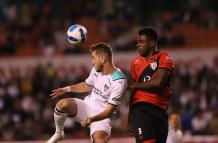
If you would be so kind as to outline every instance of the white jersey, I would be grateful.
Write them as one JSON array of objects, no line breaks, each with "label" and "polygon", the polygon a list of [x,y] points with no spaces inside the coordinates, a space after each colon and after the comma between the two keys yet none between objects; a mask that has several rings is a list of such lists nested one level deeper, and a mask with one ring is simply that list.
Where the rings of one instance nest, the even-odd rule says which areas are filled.
[{"label": "white jersey", "polygon": [[109,104],[118,105],[120,104],[121,97],[123,96],[127,88],[127,81],[125,76],[119,69],[114,72],[113,74],[107,75],[102,75],[102,73],[100,72],[96,72],[95,68],[94,67],[91,71],[89,76],[85,81],[87,84],[93,86],[92,93],[83,100],[94,108],[100,110],[98,111],[103,111],[107,105],[109,102]]},{"label": "white jersey", "polygon": [[168,137],[167,138],[167,142],[165,143],[182,143],[182,137],[183,135],[181,130],[178,130],[176,131],[170,128],[169,127]]}]

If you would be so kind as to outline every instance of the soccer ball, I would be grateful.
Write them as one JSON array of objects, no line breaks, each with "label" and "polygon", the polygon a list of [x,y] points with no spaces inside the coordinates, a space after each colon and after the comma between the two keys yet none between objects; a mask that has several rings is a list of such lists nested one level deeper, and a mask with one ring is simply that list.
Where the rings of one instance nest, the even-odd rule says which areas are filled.
[{"label": "soccer ball", "polygon": [[86,41],[87,35],[87,31],[85,27],[81,25],[77,24],[70,26],[68,30],[67,31],[67,38],[70,43],[74,45],[79,45],[83,43],[84,43],[85,39]]}]

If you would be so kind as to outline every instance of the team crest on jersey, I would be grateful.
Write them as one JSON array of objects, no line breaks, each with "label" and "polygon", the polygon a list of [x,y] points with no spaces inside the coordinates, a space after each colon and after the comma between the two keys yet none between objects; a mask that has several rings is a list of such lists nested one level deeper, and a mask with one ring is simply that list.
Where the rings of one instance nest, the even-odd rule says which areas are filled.
[{"label": "team crest on jersey", "polygon": [[157,68],[157,62],[156,61],[152,61],[150,64],[151,69],[154,70]]},{"label": "team crest on jersey", "polygon": [[109,88],[109,86],[105,84],[104,87],[104,92],[108,90]]}]

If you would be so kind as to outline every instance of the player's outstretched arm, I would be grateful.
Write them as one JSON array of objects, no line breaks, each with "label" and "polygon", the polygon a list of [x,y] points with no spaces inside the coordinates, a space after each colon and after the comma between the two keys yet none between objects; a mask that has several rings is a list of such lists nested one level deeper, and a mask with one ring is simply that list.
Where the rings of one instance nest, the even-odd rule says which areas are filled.
[{"label": "player's outstretched arm", "polygon": [[82,93],[89,92],[91,91],[93,87],[89,85],[85,82],[83,82],[73,85],[68,86],[60,88],[59,88],[52,90],[52,93],[50,95],[53,99],[64,94],[65,93],[69,92],[78,93]]},{"label": "player's outstretched arm", "polygon": [[84,127],[88,126],[93,122],[102,120],[107,118],[113,113],[116,108],[116,105],[108,104],[108,105],[104,111],[94,116],[88,118],[82,121],[81,120],[81,125]]}]

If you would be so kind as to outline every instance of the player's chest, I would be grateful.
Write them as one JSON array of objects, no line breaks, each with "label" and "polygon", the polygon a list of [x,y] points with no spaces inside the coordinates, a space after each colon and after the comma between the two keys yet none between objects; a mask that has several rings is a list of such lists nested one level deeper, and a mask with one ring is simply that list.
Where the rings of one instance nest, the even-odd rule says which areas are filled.
[{"label": "player's chest", "polygon": [[95,87],[94,89],[96,93],[97,91],[97,94],[107,96],[109,96],[112,90],[111,91],[112,87],[112,82],[110,77],[108,76],[98,76],[100,77],[96,77],[94,83],[95,81]]},{"label": "player's chest", "polygon": [[158,62],[154,60],[141,60],[140,62],[134,65],[134,70],[137,77],[140,77],[142,73],[145,74],[155,74],[156,70],[158,67]]}]

